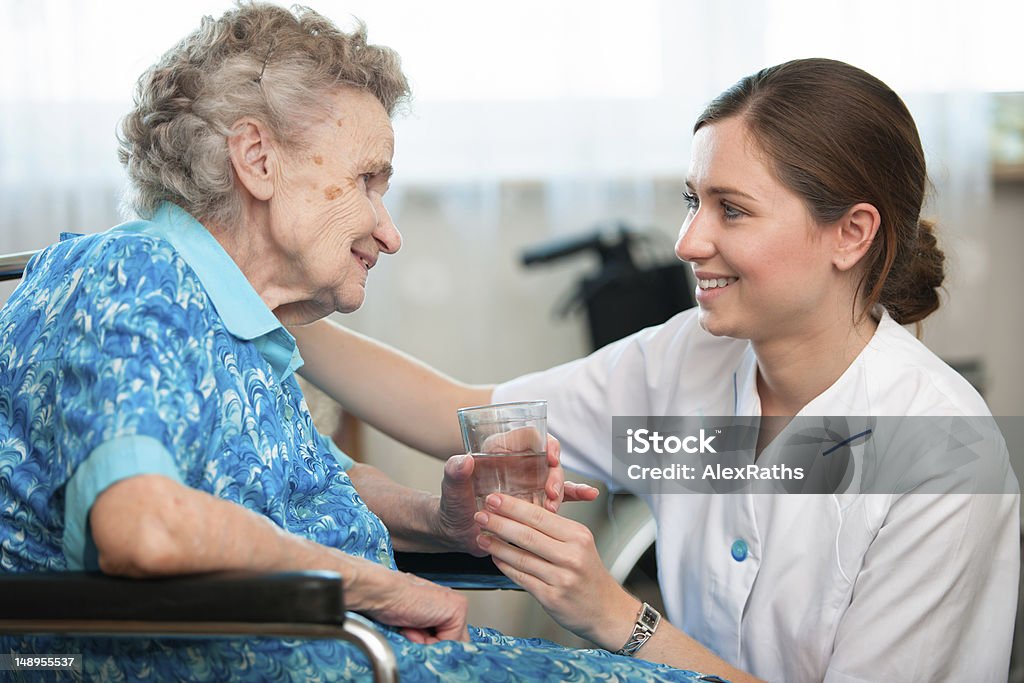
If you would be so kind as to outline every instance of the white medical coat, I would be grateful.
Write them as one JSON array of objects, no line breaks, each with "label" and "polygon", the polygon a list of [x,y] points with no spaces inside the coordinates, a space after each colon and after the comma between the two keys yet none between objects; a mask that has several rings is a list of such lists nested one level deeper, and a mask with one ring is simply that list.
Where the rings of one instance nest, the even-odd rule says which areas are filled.
[{"label": "white medical coat", "polygon": [[[866,681],[963,681],[1003,683],[1006,679],[1016,607],[1019,566],[1019,494],[790,495],[642,493],[658,524],[658,574],[669,621],[735,666],[769,681],[851,683]],[[565,466],[616,486],[611,469],[612,415],[760,415],[755,357],[749,341],[711,336],[699,327],[696,308],[604,348],[585,358],[497,386],[494,402],[547,398],[550,431],[561,440]],[[968,383],[883,311],[874,337],[841,377],[801,411],[800,415],[929,416],[990,414],[983,400]],[[747,549],[742,561],[733,556],[736,541]],[[1019,490],[1007,464],[1007,490]]]}]

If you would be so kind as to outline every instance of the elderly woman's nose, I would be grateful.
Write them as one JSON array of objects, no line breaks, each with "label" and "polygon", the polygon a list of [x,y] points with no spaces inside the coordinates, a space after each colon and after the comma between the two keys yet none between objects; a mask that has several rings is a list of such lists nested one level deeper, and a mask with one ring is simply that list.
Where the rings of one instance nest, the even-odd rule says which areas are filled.
[{"label": "elderly woman's nose", "polygon": [[381,251],[385,253],[392,254],[398,252],[401,246],[402,242],[401,234],[391,218],[390,214],[382,204],[377,210],[378,221],[373,236],[378,244]]}]

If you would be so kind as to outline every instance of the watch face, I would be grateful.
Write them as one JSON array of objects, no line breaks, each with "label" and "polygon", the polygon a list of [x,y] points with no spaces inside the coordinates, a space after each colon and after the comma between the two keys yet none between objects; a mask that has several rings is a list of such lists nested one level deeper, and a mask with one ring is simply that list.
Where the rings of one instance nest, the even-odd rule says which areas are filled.
[{"label": "watch face", "polygon": [[660,616],[656,610],[648,605],[645,604],[638,621],[649,629],[654,629],[659,622]]}]

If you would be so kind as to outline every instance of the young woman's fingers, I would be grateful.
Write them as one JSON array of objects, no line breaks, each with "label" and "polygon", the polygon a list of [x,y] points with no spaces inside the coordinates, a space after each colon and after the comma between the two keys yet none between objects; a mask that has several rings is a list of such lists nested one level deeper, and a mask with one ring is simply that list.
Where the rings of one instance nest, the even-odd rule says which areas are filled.
[{"label": "young woman's fingers", "polygon": [[[558,563],[559,558],[565,555],[564,544],[533,527],[489,510],[485,509],[477,513],[474,519],[479,524],[481,529],[489,532],[506,543],[512,544],[549,562]],[[484,549],[490,551],[489,547]]]},{"label": "young woman's fingers", "polygon": [[542,591],[547,590],[547,584],[538,578],[530,574],[521,571],[510,564],[500,559],[494,558],[494,563],[504,575],[535,597]]},{"label": "young woman's fingers", "polygon": [[571,531],[576,522],[560,516],[542,507],[506,494],[495,493],[487,496],[482,513],[495,513],[499,516],[512,520],[552,538],[560,542],[572,537]]},{"label": "young woman's fingers", "polygon": [[519,575],[527,575],[546,585],[551,585],[558,570],[559,569],[546,560],[520,547],[515,546],[497,537],[482,535],[477,539],[480,545],[489,551],[493,560],[501,562],[515,570]]},{"label": "young woman's fingers", "polygon": [[589,502],[595,500],[599,495],[599,490],[592,486],[585,484],[565,481],[563,485],[564,496],[563,497],[563,502]]}]

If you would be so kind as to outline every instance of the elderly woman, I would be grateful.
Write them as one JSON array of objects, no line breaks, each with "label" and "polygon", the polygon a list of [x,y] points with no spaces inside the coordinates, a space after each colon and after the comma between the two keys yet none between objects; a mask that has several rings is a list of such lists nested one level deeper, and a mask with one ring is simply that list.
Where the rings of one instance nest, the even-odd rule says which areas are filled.
[{"label": "elderly woman", "polygon": [[[382,201],[391,173],[393,137],[389,118],[408,90],[394,52],[367,44],[362,27],[348,35],[312,11],[245,3],[217,20],[207,19],[140,79],[135,108],[124,120],[120,154],[133,184],[133,206],[142,218],[99,234],[65,240],[37,256],[0,316],[0,565],[7,572],[98,568],[110,574],[141,577],[235,569],[279,570],[322,569],[340,572],[350,607],[379,621],[396,649],[403,678],[564,679],[602,676],[651,680],[691,680],[688,673],[597,651],[571,651],[539,640],[519,640],[466,625],[466,601],[454,592],[395,571],[391,547],[478,550],[466,474],[450,466],[441,499],[398,487],[381,473],[351,461],[315,430],[294,374],[303,362],[285,325],[310,322],[335,311],[350,312],[362,305],[368,274],[382,254],[397,253],[402,240]],[[365,660],[347,643],[246,640],[131,642],[97,639],[5,638],[7,652],[81,652],[89,679],[228,680],[351,680],[368,676]],[[560,472],[553,466],[548,491],[556,508]]]}]

